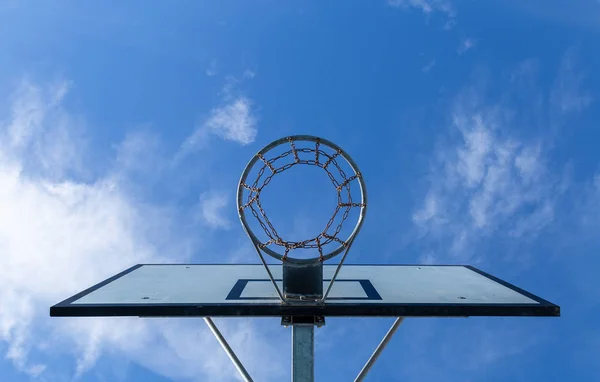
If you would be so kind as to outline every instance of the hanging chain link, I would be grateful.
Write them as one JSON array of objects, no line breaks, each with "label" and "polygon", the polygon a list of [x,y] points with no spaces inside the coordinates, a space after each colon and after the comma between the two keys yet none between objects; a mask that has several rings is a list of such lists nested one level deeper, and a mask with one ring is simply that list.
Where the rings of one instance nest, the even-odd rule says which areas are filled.
[{"label": "hanging chain link", "polygon": [[[284,248],[283,259],[286,259],[290,251],[298,248],[309,249],[316,248],[319,252],[319,258],[323,260],[323,246],[335,241],[346,248],[349,243],[337,237],[352,208],[366,206],[362,203],[353,202],[350,187],[351,182],[362,177],[359,171],[348,178],[336,159],[342,152],[337,151],[331,155],[320,148],[320,143],[317,139],[315,147],[297,148],[294,140],[289,138],[290,149],[270,159],[259,154],[258,158],[263,162],[252,185],[242,184],[243,189],[249,190],[245,205],[240,206],[240,210],[249,209],[268,237],[267,241],[259,243],[259,248],[264,248],[270,245],[276,245]],[[323,231],[313,238],[301,241],[286,241],[282,239],[268,218],[260,202],[260,193],[271,181],[274,176],[297,165],[306,165],[319,167],[325,171],[337,191],[337,204],[332,216],[327,223]],[[275,167],[275,162],[283,159],[291,155],[294,160],[279,167]],[[314,159],[301,159],[299,153],[314,153]],[[333,231],[329,232],[333,225],[341,209],[342,210],[341,219]],[[332,172],[331,167],[340,175],[341,182],[338,181]],[[346,196],[347,200],[343,201],[342,194]],[[270,173],[265,175],[268,168]],[[325,162],[321,161],[326,158]]]}]

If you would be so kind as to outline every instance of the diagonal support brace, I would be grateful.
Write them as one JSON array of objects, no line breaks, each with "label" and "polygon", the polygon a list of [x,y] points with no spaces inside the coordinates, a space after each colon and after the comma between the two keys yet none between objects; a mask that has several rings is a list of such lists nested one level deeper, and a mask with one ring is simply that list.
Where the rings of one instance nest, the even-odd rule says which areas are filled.
[{"label": "diagonal support brace", "polygon": [[254,382],[250,376],[238,358],[235,353],[229,345],[210,317],[204,317],[204,320],[227,354],[242,377],[245,382]]},{"label": "diagonal support brace", "polygon": [[393,324],[382,340],[369,359],[354,381],[355,382],[359,382],[363,381],[365,377],[379,356],[393,336],[404,319],[404,317],[398,317]]}]

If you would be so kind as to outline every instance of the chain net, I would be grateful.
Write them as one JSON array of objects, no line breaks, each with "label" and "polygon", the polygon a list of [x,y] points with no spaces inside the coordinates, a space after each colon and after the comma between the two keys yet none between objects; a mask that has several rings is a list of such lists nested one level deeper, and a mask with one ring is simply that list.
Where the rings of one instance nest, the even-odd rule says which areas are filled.
[{"label": "chain net", "polygon": [[[337,161],[342,153],[340,149],[331,154],[322,149],[321,141],[317,140],[312,147],[297,148],[295,140],[288,138],[290,148],[282,153],[269,159],[260,154],[257,155],[262,164],[258,171],[256,178],[252,184],[241,183],[242,187],[248,191],[244,204],[239,207],[241,211],[249,209],[266,234],[267,241],[258,243],[259,248],[263,249],[269,246],[278,246],[283,248],[282,260],[286,259],[291,250],[298,249],[317,249],[319,254],[319,261],[324,259],[323,248],[334,241],[344,247],[349,246],[348,242],[337,237],[342,229],[343,224],[348,217],[352,208],[365,207],[364,203],[352,201],[351,182],[361,177],[360,171],[348,176]],[[337,192],[337,204],[333,214],[322,231],[317,236],[301,241],[286,241],[279,234],[265,213],[260,199],[261,191],[270,183],[274,176],[292,168],[298,165],[316,166],[324,170],[331,181]],[[274,163],[282,160],[288,158],[288,162],[278,167]],[[304,157],[312,153],[315,159],[300,159],[300,153]],[[337,172],[342,181],[337,180],[332,171]],[[338,216],[342,216],[336,226],[334,223]]]}]

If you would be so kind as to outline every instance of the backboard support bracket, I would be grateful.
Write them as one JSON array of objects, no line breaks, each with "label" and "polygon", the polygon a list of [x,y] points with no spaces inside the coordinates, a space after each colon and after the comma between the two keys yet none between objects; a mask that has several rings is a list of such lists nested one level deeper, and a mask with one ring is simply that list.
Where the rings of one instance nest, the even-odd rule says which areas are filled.
[{"label": "backboard support bracket", "polygon": [[286,327],[292,326],[292,382],[314,382],[314,328],[322,327],[325,323],[325,316],[283,316],[280,324]]},{"label": "backboard support bracket", "polygon": [[325,316],[283,316],[281,319],[281,326],[288,327],[294,325],[313,325],[319,328],[325,325]]}]

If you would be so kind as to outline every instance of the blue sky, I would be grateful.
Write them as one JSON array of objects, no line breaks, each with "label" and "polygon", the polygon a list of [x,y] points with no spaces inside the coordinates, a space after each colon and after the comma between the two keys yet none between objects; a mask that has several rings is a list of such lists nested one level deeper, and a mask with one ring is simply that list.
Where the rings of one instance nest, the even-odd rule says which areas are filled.
[{"label": "blue sky", "polygon": [[[355,263],[465,263],[474,265],[562,306],[562,318],[407,319],[371,372],[369,380],[520,381],[600,381],[599,292],[594,278],[599,261],[600,193],[599,108],[600,78],[594,69],[600,67],[600,2],[593,0],[500,1],[402,0],[359,2],[208,2],[41,2],[0,0],[0,258],[0,381],[236,381],[237,373],[201,320],[57,319],[48,317],[49,306],[138,262],[256,262],[256,256],[237,219],[234,193],[241,170],[256,151],[274,139],[290,134],[310,134],[325,137],[346,149],[358,163],[366,179],[370,198],[369,213],[348,260]],[[317,333],[317,380],[352,380],[390,325],[391,319],[331,319]],[[216,320],[256,380],[277,381],[289,379],[290,332],[275,320]],[[320,217],[309,213],[320,186],[298,182],[298,189],[272,193],[274,205],[296,204],[280,212],[291,230],[309,227]]]}]

